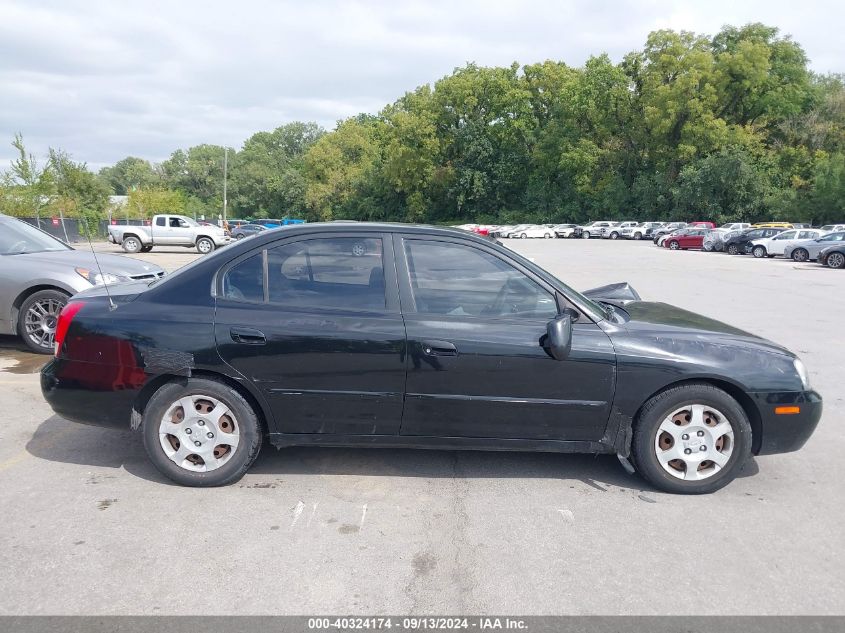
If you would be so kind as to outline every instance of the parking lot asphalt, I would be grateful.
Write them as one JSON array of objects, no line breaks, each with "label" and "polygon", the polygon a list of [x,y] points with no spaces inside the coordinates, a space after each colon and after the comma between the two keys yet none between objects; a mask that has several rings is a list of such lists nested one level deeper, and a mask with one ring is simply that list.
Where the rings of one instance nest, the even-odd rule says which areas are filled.
[{"label": "parking lot asphalt", "polygon": [[[507,245],[538,262],[578,290],[628,280],[646,300],[665,301],[722,320],[785,345],[803,357],[815,388],[825,397],[825,411],[818,430],[801,452],[752,459],[736,482],[713,495],[694,497],[658,493],[637,476],[628,476],[613,456],[316,448],[266,449],[242,481],[224,489],[191,489],[170,484],[147,461],[139,435],[78,425],[56,417],[40,396],[37,371],[45,358],[25,353],[12,337],[0,337],[0,570],[0,614],[489,614],[845,614],[845,482],[841,447],[845,420],[845,382],[843,374],[845,272],[809,264],[660,249],[648,243],[593,240],[511,240]],[[185,249],[169,249],[136,256],[173,269],[197,256]],[[99,251],[118,252],[115,246],[99,244]]]}]

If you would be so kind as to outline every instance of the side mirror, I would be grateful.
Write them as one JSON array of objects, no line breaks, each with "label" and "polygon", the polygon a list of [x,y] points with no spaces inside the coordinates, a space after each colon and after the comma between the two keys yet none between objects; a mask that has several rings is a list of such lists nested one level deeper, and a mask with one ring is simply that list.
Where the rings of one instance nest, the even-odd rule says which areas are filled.
[{"label": "side mirror", "polygon": [[548,322],[547,327],[547,334],[546,347],[552,357],[556,360],[563,360],[567,358],[571,350],[572,336],[572,320],[570,314],[564,314]]}]

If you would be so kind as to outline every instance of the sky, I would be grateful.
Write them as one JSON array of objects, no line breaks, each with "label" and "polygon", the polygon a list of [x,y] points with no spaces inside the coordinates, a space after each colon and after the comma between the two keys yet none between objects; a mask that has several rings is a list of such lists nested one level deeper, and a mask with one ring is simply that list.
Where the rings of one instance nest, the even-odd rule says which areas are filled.
[{"label": "sky", "polygon": [[663,27],[712,35],[724,25],[760,22],[777,27],[804,46],[815,72],[845,72],[845,2],[778,0],[679,0],[439,1],[234,0],[108,1],[90,0],[26,1],[0,0],[0,169],[5,169],[14,152],[9,143],[20,131],[30,151],[40,157],[51,147],[63,149],[95,169],[132,155],[160,162],[176,149],[208,142],[238,148],[251,134],[296,120],[315,121],[329,129],[340,119],[362,112],[374,113],[409,90],[434,81],[471,61],[485,66],[534,63],[549,59],[580,67],[592,55],[607,52],[615,62],[643,45],[649,32]]}]

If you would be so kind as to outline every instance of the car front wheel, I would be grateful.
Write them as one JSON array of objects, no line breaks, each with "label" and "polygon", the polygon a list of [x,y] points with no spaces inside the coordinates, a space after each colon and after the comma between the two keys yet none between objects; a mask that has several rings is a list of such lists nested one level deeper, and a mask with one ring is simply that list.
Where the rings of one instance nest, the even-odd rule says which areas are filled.
[{"label": "car front wheel", "polygon": [[752,253],[755,258],[762,258],[766,257],[767,253],[766,249],[763,245],[758,245],[753,248]]},{"label": "car front wheel", "polygon": [[726,485],[735,478],[750,455],[751,447],[751,428],[745,412],[735,399],[717,387],[707,384],[688,384],[666,390],[649,400],[644,406],[635,423],[632,448],[632,454],[636,469],[649,483],[666,492],[686,494],[710,493]]},{"label": "car front wheel", "polygon": [[54,353],[55,335],[59,314],[68,301],[70,295],[57,290],[43,290],[30,295],[21,305],[18,317],[18,332],[29,349],[34,352],[44,354]]},{"label": "car front wheel", "polygon": [[215,245],[213,241],[208,238],[204,237],[197,240],[196,247],[197,251],[201,254],[207,254],[211,252],[215,249]]},{"label": "car front wheel", "polygon": [[731,255],[738,255],[739,253],[739,249],[737,245],[733,244],[732,244],[727,247],[727,253]]},{"label": "car front wheel", "polygon": [[591,235],[589,231],[584,231],[582,234],[582,238],[585,239],[590,239]]},{"label": "car front wheel", "polygon": [[204,378],[193,378],[182,381],[169,383],[161,387],[152,397],[144,411],[143,420],[143,436],[145,448],[151,461],[162,474],[179,484],[198,487],[222,486],[235,482],[243,476],[258,455],[262,442],[261,426],[254,410],[240,394],[224,383]]},{"label": "car front wheel", "polygon": [[638,232],[634,234],[633,238],[636,240],[641,240],[643,237],[642,233]]},{"label": "car front wheel", "polygon": [[674,240],[669,243],[669,248],[672,250],[678,250],[680,247],[679,243]]},{"label": "car front wheel", "polygon": [[614,232],[616,231],[612,232],[611,231],[610,238],[614,240],[618,239],[619,236],[618,232]]}]

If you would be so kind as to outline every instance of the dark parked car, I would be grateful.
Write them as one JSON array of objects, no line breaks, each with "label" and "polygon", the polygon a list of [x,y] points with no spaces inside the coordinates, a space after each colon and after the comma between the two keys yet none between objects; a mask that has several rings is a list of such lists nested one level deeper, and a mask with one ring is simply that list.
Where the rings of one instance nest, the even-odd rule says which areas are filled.
[{"label": "dark parked car", "polygon": [[250,237],[264,231],[269,230],[266,226],[258,224],[250,223],[248,224],[244,224],[237,228],[233,229],[231,233],[234,238],[239,240],[246,237]]},{"label": "dark parked car", "polygon": [[732,481],[749,455],[795,451],[810,437],[822,413],[821,397],[810,388],[806,369],[797,357],[779,345],[706,317],[665,304],[642,301],[628,285],[607,286],[582,295],[524,257],[488,240],[460,230],[406,225],[357,223],[301,225],[262,233],[199,260],[154,283],[127,284],[111,288],[114,309],[103,291],[91,290],[76,296],[62,313],[57,330],[57,355],[41,372],[42,393],[57,413],[70,420],[120,429],[140,429],[150,460],[168,477],[187,486],[227,485],[244,475],[266,439],[275,446],[312,445],[612,453],[662,491],[705,494]]},{"label": "dark parked car", "polygon": [[725,240],[723,250],[730,255],[743,255],[751,253],[753,240],[764,238],[769,238],[782,232],[787,229],[781,228],[758,228],[745,230]]},{"label": "dark parked car", "polygon": [[817,260],[819,264],[827,266],[831,268],[845,268],[845,242],[839,241],[825,248],[820,251]]}]

